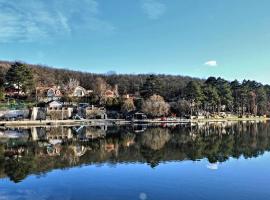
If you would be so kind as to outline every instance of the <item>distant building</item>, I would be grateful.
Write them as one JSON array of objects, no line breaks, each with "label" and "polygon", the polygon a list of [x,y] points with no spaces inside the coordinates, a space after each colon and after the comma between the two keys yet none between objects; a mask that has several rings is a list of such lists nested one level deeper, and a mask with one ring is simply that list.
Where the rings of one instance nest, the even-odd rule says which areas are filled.
[{"label": "distant building", "polygon": [[133,111],[129,112],[126,116],[126,119],[129,120],[145,120],[147,119],[147,115],[145,113],[137,111]]},{"label": "distant building", "polygon": [[44,101],[46,102],[56,100],[60,100],[62,96],[63,96],[59,86],[53,86],[49,87],[37,87],[36,90],[36,96],[38,101]]},{"label": "distant building", "polygon": [[23,96],[25,96],[25,93],[21,90],[14,84],[14,85],[6,87],[5,90],[5,94],[10,97]]},{"label": "distant building", "polygon": [[64,104],[59,101],[54,100],[47,103],[47,104],[49,108],[62,108],[63,105]]},{"label": "distant building", "polygon": [[85,119],[107,119],[107,115],[106,110],[105,108],[90,106],[88,107],[83,107],[79,108],[78,113],[79,115]]},{"label": "distant building", "polygon": [[105,98],[114,98],[119,97],[118,89],[118,85],[115,85],[112,90],[109,89],[105,91],[105,95],[104,93]]},{"label": "distant building", "polygon": [[51,88],[50,87],[47,91],[47,97],[49,101],[54,100],[59,100],[62,96],[62,94],[59,88],[55,87]]},{"label": "distant building", "polygon": [[37,87],[36,90],[36,94],[38,101],[43,101],[47,102],[50,101],[59,100],[63,97],[65,96],[74,97],[82,97],[87,96],[93,92],[92,90],[87,90],[84,88],[80,86],[77,86],[73,88],[56,86],[53,86],[49,87]]},{"label": "distant building", "polygon": [[105,93],[105,97],[108,98],[114,98],[115,96],[114,92],[111,90],[107,90]]},{"label": "distant building", "polygon": [[76,97],[83,97],[88,95],[94,91],[90,90],[87,90],[84,88],[80,86],[77,86],[72,92],[71,96]]},{"label": "distant building", "polygon": [[131,94],[125,94],[121,96],[123,97],[121,98],[126,99],[133,99],[134,101],[135,97],[135,96]]}]

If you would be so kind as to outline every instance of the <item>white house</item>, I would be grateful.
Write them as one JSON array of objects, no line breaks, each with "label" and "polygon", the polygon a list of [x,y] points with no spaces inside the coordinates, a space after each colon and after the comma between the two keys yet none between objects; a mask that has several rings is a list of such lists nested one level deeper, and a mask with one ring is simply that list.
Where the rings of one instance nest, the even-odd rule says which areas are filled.
[{"label": "white house", "polygon": [[87,95],[92,92],[91,90],[87,90],[84,88],[80,86],[77,86],[73,91],[72,96],[75,97],[83,97]]},{"label": "white house", "polygon": [[47,99],[50,101],[54,100],[58,100],[60,99],[62,95],[61,91],[57,88],[53,87],[54,88],[49,88],[47,91]]},{"label": "white house", "polygon": [[48,106],[50,108],[62,108],[63,104],[60,102],[55,100],[50,102],[49,101]]}]

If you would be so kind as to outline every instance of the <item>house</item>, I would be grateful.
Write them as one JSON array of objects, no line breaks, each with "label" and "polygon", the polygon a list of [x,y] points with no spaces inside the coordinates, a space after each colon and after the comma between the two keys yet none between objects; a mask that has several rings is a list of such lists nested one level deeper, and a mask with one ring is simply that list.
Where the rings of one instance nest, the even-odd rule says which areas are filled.
[{"label": "house", "polygon": [[56,100],[61,100],[59,99],[63,96],[59,86],[51,86],[49,87],[36,87],[36,96],[39,101],[44,101],[46,102]]},{"label": "house", "polygon": [[119,97],[118,89],[118,85],[115,85],[112,90],[108,89],[109,90],[106,90],[104,94],[105,98],[114,98]]},{"label": "house", "polygon": [[47,103],[47,104],[49,108],[62,108],[63,104],[59,101],[54,100]]},{"label": "house", "polygon": [[115,96],[114,92],[111,90],[107,90],[105,93],[105,97],[108,98],[114,98]]},{"label": "house", "polygon": [[21,90],[15,85],[15,84],[11,86],[7,86],[5,89],[5,94],[9,97],[24,96],[25,96],[25,93]]},{"label": "house", "polygon": [[71,95],[71,96],[76,97],[83,97],[87,95],[88,95],[88,91],[84,88],[80,86],[76,86],[78,87],[75,87]]},{"label": "house", "polygon": [[47,97],[49,101],[54,100],[59,100],[62,96],[62,94],[59,87],[51,87],[53,88],[49,88],[47,91]]},{"label": "house", "polygon": [[77,86],[73,88],[65,88],[64,91],[69,97],[83,97],[87,96],[93,92],[92,90],[87,90],[84,88],[80,86]]},{"label": "house", "polygon": [[136,99],[135,95],[129,94],[124,94],[123,96],[122,94],[122,99],[126,100],[129,99],[135,100]]},{"label": "house", "polygon": [[126,119],[129,120],[145,120],[147,119],[147,115],[142,112],[136,111],[132,111],[130,112],[126,115]]}]

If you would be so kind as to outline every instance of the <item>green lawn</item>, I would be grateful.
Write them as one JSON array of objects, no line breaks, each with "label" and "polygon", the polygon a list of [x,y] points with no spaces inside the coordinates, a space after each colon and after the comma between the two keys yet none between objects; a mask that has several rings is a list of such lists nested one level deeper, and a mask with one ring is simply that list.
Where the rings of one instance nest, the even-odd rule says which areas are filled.
[{"label": "green lawn", "polygon": [[31,107],[33,107],[35,104],[35,102],[32,102],[20,100],[11,100],[8,102],[9,101],[3,102],[1,102],[0,105],[0,110],[9,110],[24,109]]}]

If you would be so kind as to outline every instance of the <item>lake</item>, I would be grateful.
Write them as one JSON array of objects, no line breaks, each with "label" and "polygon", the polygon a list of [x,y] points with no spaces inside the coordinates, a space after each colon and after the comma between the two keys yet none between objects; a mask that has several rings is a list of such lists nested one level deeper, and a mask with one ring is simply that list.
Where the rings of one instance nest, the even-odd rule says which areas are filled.
[{"label": "lake", "polygon": [[15,200],[31,199],[70,200],[94,199],[99,200],[168,200],[185,199],[196,200],[200,199],[205,200],[230,199],[241,200],[270,199],[270,152],[270,123],[248,123],[236,122],[228,123],[187,124],[173,126],[163,124],[157,127],[149,127],[145,125],[130,126],[94,127],[49,127],[15,128],[0,129],[0,200],[10,199]]}]

